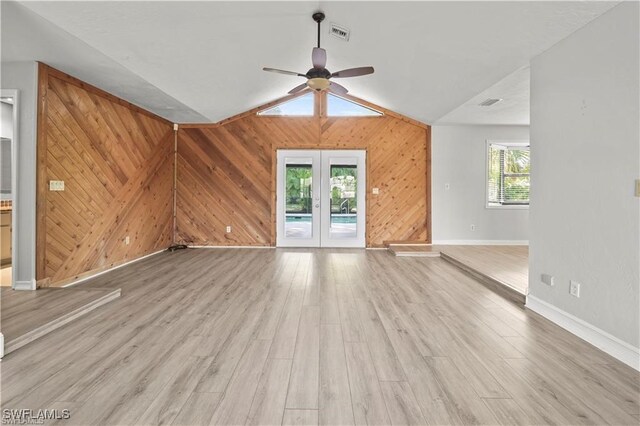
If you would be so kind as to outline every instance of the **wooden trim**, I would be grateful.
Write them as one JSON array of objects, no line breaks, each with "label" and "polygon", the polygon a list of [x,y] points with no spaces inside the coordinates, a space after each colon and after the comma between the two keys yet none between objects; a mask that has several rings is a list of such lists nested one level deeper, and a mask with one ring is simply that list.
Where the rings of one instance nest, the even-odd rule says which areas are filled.
[{"label": "wooden trim", "polygon": [[[295,94],[282,97],[239,114],[227,118],[215,123],[188,123],[180,124],[181,127],[188,128],[216,128],[248,116],[256,115],[260,111],[306,94],[311,90],[304,90]],[[424,129],[430,129],[429,125],[403,115],[370,102],[354,96],[346,94],[339,96],[346,99],[383,113],[384,114]],[[326,107],[326,92],[316,93],[314,117],[327,118]],[[299,117],[292,116],[282,117],[264,116],[265,119],[281,118],[294,119]],[[377,119],[381,117],[358,117],[358,119]],[[310,118],[308,116],[298,118]],[[354,117],[343,117],[346,118],[356,118]]]},{"label": "wooden trim", "polygon": [[51,278],[48,277],[40,280],[38,280],[36,282],[36,289],[39,288],[43,288],[50,287],[51,285]]},{"label": "wooden trim", "polygon": [[173,183],[172,194],[173,198],[172,209],[172,230],[171,241],[174,245],[176,241],[177,223],[177,180],[178,158],[178,137],[179,127],[176,123],[174,126],[174,135],[173,170]]},{"label": "wooden trim", "polygon": [[62,287],[69,288],[87,280],[101,275],[109,271],[115,270],[129,264],[135,263],[164,252],[167,250],[165,248],[160,250],[149,253],[130,259],[125,259],[118,261],[112,262],[103,266],[86,271],[63,279],[56,282],[55,283],[54,287]]},{"label": "wooden trim", "polygon": [[426,197],[426,211],[427,233],[427,242],[432,244],[432,181],[431,174],[432,176],[431,145],[431,128],[429,125],[426,131],[426,159],[427,163],[426,170],[426,188],[427,192]]},{"label": "wooden trim", "polygon": [[79,87],[86,91],[102,97],[136,112],[146,115],[150,117],[164,122],[168,124],[173,124],[172,122],[138,106],[122,99],[99,88],[54,68],[41,62],[38,62],[39,68],[46,69],[48,76],[54,77]]},{"label": "wooden trim", "polygon": [[[266,109],[273,106],[283,103],[301,96],[303,96],[310,92],[310,90],[303,90],[303,91],[290,95],[282,97],[239,114],[230,117],[222,120],[216,123],[214,127],[222,126],[237,120],[248,116],[255,115],[262,110]],[[262,118],[273,118],[273,116],[266,116]],[[201,125],[196,125],[193,127],[204,127]],[[317,116],[317,111],[315,111],[313,116]],[[299,117],[302,118],[309,118],[309,116]],[[297,118],[295,117],[285,117],[288,118]]]},{"label": "wooden trim", "polygon": [[[425,129],[431,128],[429,125],[403,115],[360,98],[347,94],[339,96],[354,102],[361,104],[367,107],[381,112],[387,115],[405,122],[416,126]],[[357,117],[360,118],[370,118],[375,119],[380,117]]]},{"label": "wooden trim", "polygon": [[46,269],[46,210],[48,189],[47,180],[47,124],[48,108],[47,96],[49,72],[51,68],[39,62],[38,65],[37,139],[36,144],[37,160],[36,181],[37,181],[36,192],[36,288],[43,286],[45,284],[42,280],[46,278],[45,267]]},{"label": "wooden trim", "polygon": [[384,246],[387,247],[396,245],[405,246],[425,246],[430,245],[430,243],[426,241],[418,241],[406,240],[402,241],[394,240],[390,240],[386,241],[383,241]]}]

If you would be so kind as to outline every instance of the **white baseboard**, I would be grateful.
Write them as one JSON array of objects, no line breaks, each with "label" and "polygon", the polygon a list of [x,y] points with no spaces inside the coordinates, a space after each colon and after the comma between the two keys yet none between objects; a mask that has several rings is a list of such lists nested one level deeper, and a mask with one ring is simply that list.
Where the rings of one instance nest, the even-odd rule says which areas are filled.
[{"label": "white baseboard", "polygon": [[124,263],[118,265],[100,272],[84,277],[65,285],[61,286],[63,288],[74,286],[88,280],[99,276],[115,270],[131,264],[137,262],[165,251],[167,249],[163,249],[140,257]]},{"label": "white baseboard", "polygon": [[640,348],[635,347],[600,329],[536,297],[529,295],[526,299],[525,307],[537,313],[617,359],[635,369],[640,371]]},{"label": "white baseboard", "polygon": [[29,291],[36,290],[36,284],[35,280],[19,281],[16,280],[14,285],[13,288],[14,290]]},{"label": "white baseboard", "polygon": [[525,245],[529,245],[529,240],[435,240],[431,243],[434,245]]}]

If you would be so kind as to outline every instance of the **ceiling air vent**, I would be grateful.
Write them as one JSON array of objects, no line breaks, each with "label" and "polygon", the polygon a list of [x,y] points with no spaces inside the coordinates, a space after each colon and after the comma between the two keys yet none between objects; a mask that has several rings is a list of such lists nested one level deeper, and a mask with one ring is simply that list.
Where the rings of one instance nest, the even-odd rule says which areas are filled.
[{"label": "ceiling air vent", "polygon": [[480,103],[479,106],[481,106],[486,107],[491,106],[503,100],[504,99],[494,98],[490,98]]},{"label": "ceiling air vent", "polygon": [[350,32],[350,30],[334,23],[331,23],[330,28],[330,34],[335,37],[342,40],[347,41],[349,40]]}]

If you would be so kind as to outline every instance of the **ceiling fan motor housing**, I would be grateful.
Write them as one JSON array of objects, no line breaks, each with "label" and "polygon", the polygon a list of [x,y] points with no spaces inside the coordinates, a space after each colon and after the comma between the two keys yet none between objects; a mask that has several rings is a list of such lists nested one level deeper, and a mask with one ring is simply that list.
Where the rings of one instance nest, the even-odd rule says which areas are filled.
[{"label": "ceiling fan motor housing", "polygon": [[327,79],[331,76],[331,72],[329,71],[325,68],[311,68],[306,74],[306,75],[309,79],[318,78],[323,78]]},{"label": "ceiling fan motor housing", "polygon": [[325,18],[325,14],[322,12],[317,12],[312,15],[313,20],[318,23],[322,22]]}]

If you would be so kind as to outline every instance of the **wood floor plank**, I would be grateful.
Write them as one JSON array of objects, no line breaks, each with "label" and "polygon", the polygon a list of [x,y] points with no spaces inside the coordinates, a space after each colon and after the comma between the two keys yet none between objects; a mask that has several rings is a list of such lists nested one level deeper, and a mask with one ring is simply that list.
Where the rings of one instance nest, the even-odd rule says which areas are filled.
[{"label": "wood floor plank", "polygon": [[286,409],[285,412],[282,424],[282,426],[318,426],[318,410],[304,410]]},{"label": "wood floor plank", "polygon": [[303,307],[299,328],[286,403],[287,409],[318,409],[319,367],[320,342],[319,321],[319,306],[310,305]]},{"label": "wood floor plank", "polygon": [[393,347],[379,317],[374,305],[369,300],[355,299],[363,328],[364,335],[369,347],[379,380],[388,381],[401,381],[406,380],[404,372]]},{"label": "wood floor plank", "polygon": [[255,395],[253,400],[248,419],[246,425],[276,425],[282,423],[286,400],[292,361],[287,359],[268,359],[264,369]]},{"label": "wood floor plank", "polygon": [[437,380],[441,385],[446,395],[450,411],[455,410],[456,415],[461,419],[463,424],[483,424],[487,425],[496,424],[497,420],[482,400],[468,385],[464,377],[449,358],[439,357],[425,357],[427,363]]},{"label": "wood floor plank", "polygon": [[263,368],[269,352],[271,341],[263,340],[253,340],[249,345],[232,377],[230,382],[210,422],[211,425],[237,425],[244,424],[247,419],[251,405],[248,401],[254,397]]},{"label": "wood floor plank", "polygon": [[210,424],[209,423],[223,394],[219,393],[193,392],[189,397],[171,424],[183,426],[202,425]]},{"label": "wood floor plank", "polygon": [[[595,400],[586,401],[588,394],[577,388],[570,382],[560,379],[538,367],[529,360],[525,359],[508,359],[507,362],[520,376],[540,389],[547,390],[543,394],[549,402],[557,405],[559,410],[568,413],[577,424],[605,424],[604,416],[608,418],[615,424],[632,424],[633,418],[608,402],[603,398],[598,404],[594,405]],[[574,397],[574,395],[583,395],[580,399]]]},{"label": "wood floor plank", "polygon": [[422,425],[426,423],[412,390],[408,382],[380,382],[380,384],[389,416],[392,425]]},{"label": "wood floor plank", "polygon": [[385,406],[384,399],[371,357],[369,353],[369,349],[366,343],[345,343],[345,349],[353,409],[355,424],[360,425],[387,425],[391,423]]},{"label": "wood floor plank", "polygon": [[340,324],[320,324],[320,378],[319,401],[319,425],[354,425],[354,419],[344,346]]},{"label": "wood floor plank", "polygon": [[388,334],[409,382],[425,419],[428,424],[463,424],[458,412],[454,409],[442,387],[427,364],[407,333],[401,330],[387,330]]},{"label": "wood floor plank", "polygon": [[173,380],[168,383],[155,398],[151,404],[137,421],[139,424],[171,424],[181,411],[183,407],[192,394],[205,367],[211,360],[205,358],[189,357],[184,360],[182,365],[178,370]]},{"label": "wood floor plank", "polygon": [[295,348],[305,291],[304,287],[291,288],[291,289],[281,317],[279,326],[273,340],[273,343],[269,357],[277,359],[293,359]]},{"label": "wood floor plank", "polygon": [[525,411],[512,399],[491,398],[487,398],[483,401],[490,409],[499,424],[507,426],[512,425],[520,425],[539,424],[539,423],[532,421]]}]

